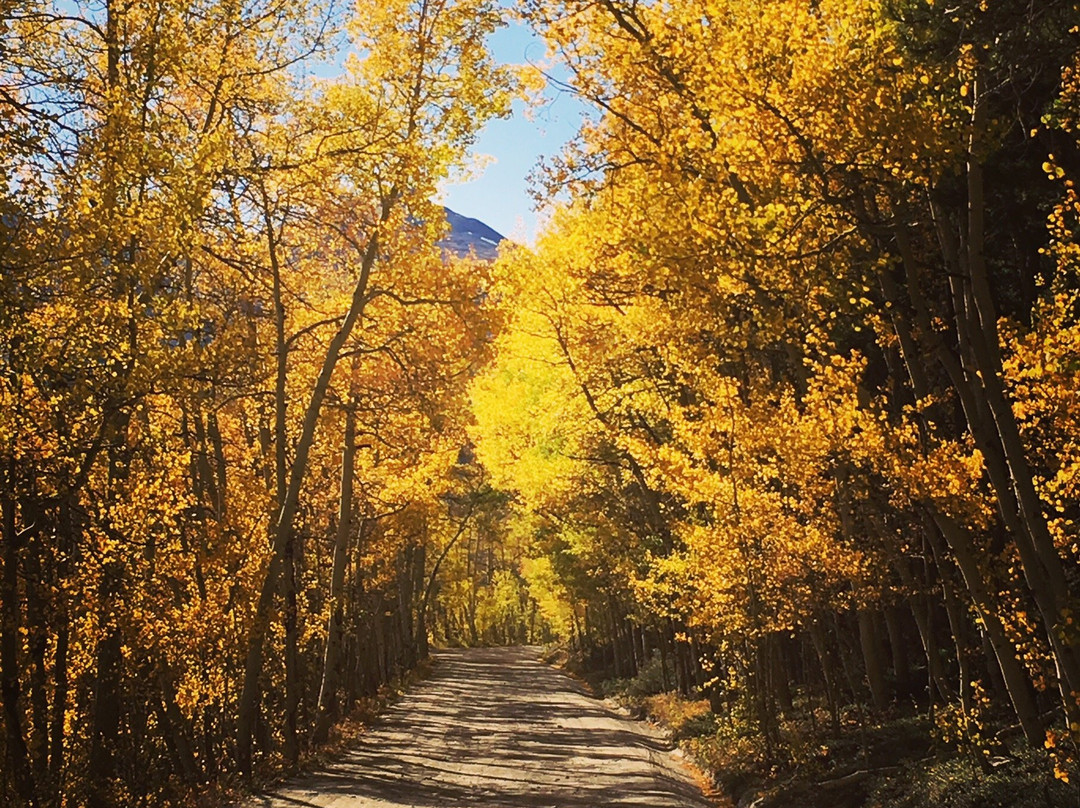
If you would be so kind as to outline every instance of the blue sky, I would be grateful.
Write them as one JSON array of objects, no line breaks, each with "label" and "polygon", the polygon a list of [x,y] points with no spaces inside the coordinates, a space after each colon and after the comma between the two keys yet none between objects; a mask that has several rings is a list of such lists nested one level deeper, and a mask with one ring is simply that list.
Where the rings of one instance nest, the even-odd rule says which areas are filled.
[{"label": "blue sky", "polygon": [[[490,122],[481,133],[474,150],[475,155],[488,155],[491,163],[468,182],[449,185],[445,188],[443,203],[460,214],[479,219],[507,237],[530,243],[536,235],[537,213],[533,209],[534,202],[528,194],[528,176],[541,157],[558,154],[563,144],[577,132],[585,107],[576,97],[549,87],[543,104],[527,115],[525,105],[517,101],[511,118]],[[542,64],[545,60],[545,45],[524,26],[514,24],[495,33],[490,42],[495,57],[501,62],[509,64]]]}]

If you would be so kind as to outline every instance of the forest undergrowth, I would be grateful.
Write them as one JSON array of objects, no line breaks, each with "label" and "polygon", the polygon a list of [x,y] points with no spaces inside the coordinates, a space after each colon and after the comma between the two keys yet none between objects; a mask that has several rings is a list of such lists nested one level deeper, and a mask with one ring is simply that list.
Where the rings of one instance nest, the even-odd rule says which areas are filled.
[{"label": "forest undergrowth", "polygon": [[854,709],[841,718],[839,731],[822,732],[819,725],[829,717],[815,714],[797,699],[790,714],[779,717],[781,746],[773,751],[762,748],[760,734],[746,717],[727,711],[718,716],[699,692],[687,696],[664,688],[659,656],[654,658],[632,679],[604,679],[602,670],[585,668],[580,657],[549,652],[546,658],[584,678],[598,696],[614,701],[636,718],[655,724],[671,738],[710,782],[719,800],[739,808],[783,808],[794,805],[812,808],[1072,808],[1080,797],[1077,787],[1045,776],[1052,762],[1048,751],[1028,748],[1015,742],[1015,727],[1002,726],[995,743],[997,754],[987,768],[978,757],[957,749],[936,729],[934,718],[913,704],[894,704],[886,714],[870,717]]}]

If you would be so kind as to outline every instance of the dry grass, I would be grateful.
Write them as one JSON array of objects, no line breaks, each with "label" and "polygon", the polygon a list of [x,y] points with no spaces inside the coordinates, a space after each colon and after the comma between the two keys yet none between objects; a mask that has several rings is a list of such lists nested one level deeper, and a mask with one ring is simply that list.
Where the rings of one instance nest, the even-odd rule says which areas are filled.
[{"label": "dry grass", "polygon": [[686,738],[696,734],[702,723],[712,717],[708,701],[704,700],[688,700],[673,692],[647,696],[644,700],[644,707],[646,716],[671,732],[672,736],[677,739]]}]

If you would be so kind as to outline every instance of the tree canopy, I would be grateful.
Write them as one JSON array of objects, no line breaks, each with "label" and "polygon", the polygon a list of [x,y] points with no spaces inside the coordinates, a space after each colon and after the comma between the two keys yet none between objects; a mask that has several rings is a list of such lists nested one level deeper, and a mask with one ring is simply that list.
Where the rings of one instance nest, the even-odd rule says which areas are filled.
[{"label": "tree canopy", "polygon": [[[1014,724],[1063,780],[1075,775],[1080,728],[1080,383],[1077,9],[1072,2],[888,0],[524,0],[514,12],[487,0],[359,0],[347,7],[252,1],[0,0],[0,773],[0,802],[54,807],[179,803],[199,789],[294,766],[349,715],[427,657],[430,645],[566,642],[594,665],[627,679],[658,659],[663,685],[708,696],[714,712],[743,716],[775,757],[790,744],[784,723],[802,711],[836,727],[851,706],[880,715],[904,700],[935,707],[939,729],[988,765],[996,749],[983,727]],[[438,187],[464,161],[486,121],[509,114],[523,77],[488,53],[486,38],[512,15],[542,36],[592,115],[538,182],[555,215],[534,246],[504,244],[497,262],[446,255]],[[341,76],[317,78],[337,58]]]}]

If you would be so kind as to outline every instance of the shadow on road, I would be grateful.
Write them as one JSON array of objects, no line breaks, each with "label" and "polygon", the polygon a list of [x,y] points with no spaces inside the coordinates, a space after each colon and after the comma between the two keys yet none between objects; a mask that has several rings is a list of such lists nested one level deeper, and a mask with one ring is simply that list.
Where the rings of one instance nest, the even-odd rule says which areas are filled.
[{"label": "shadow on road", "polygon": [[406,806],[432,808],[462,805],[490,808],[598,808],[609,805],[630,808],[689,808],[708,805],[699,791],[671,761],[668,746],[636,724],[613,714],[570,678],[538,662],[535,648],[454,650],[438,653],[434,675],[385,715],[385,720],[361,739],[360,745],[326,770],[308,776],[255,803],[265,808],[347,806],[354,808]]}]

